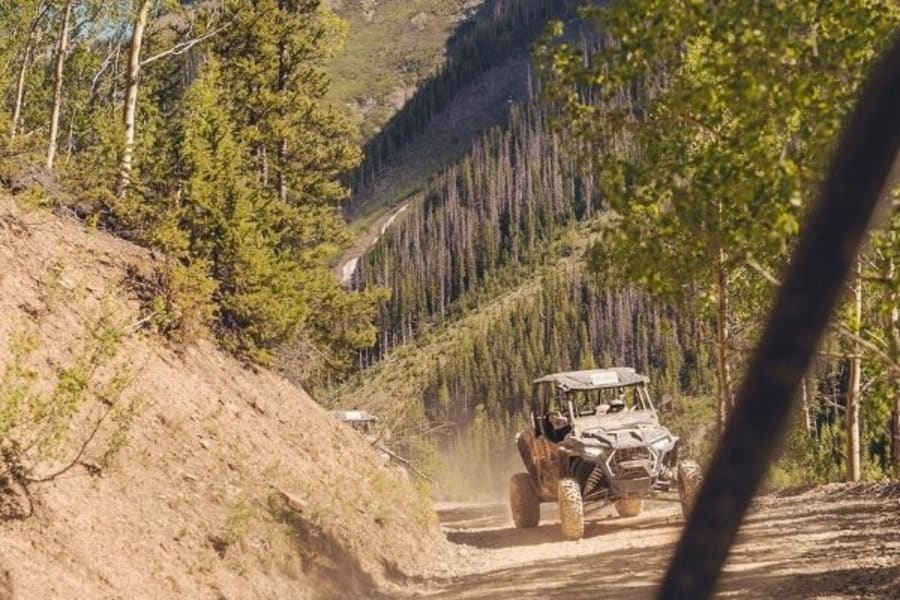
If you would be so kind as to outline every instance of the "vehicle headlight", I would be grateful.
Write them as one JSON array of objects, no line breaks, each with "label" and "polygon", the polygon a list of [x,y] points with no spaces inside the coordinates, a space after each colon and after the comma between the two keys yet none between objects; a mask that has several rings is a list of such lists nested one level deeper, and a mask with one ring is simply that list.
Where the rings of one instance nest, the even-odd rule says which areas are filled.
[{"label": "vehicle headlight", "polygon": [[669,436],[661,436],[649,444],[659,451],[664,451],[670,449],[672,445],[672,441],[670,440]]},{"label": "vehicle headlight", "polygon": [[585,446],[583,451],[585,456],[591,458],[598,458],[604,455],[604,449],[599,446]]}]

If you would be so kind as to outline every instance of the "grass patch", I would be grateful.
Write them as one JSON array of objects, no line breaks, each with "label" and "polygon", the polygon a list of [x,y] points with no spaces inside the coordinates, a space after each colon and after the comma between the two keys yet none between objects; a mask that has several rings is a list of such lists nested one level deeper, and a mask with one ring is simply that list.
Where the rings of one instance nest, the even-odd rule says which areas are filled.
[{"label": "grass patch", "polygon": [[337,104],[363,107],[368,100],[368,110],[357,110],[354,116],[360,128],[361,138],[366,139],[379,129],[396,111],[394,101],[400,99],[398,90],[412,89],[443,64],[446,45],[463,13],[460,4],[439,0],[387,0],[379,3],[369,18],[357,2],[348,2],[348,8],[337,11],[351,26],[343,52],[332,60],[326,68],[333,79],[328,98]]}]

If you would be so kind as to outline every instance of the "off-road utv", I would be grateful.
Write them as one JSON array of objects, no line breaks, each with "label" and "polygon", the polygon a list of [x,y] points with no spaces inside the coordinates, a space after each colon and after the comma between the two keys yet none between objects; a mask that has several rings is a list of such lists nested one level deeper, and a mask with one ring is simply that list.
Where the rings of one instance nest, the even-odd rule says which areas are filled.
[{"label": "off-road utv", "polygon": [[641,512],[644,499],[656,492],[677,488],[683,512],[687,516],[700,486],[702,476],[698,464],[691,460],[678,460],[679,439],[660,423],[647,389],[648,378],[629,368],[610,368],[557,373],[535,379],[529,427],[516,436],[516,443],[527,472],[514,475],[510,481],[510,506],[516,527],[535,528],[540,520],[540,503],[558,501],[563,537],[576,540],[584,535],[584,503],[613,504],[621,517],[635,516]]},{"label": "off-road utv", "polygon": [[373,446],[382,464],[402,479],[407,480],[409,472],[424,480],[431,482],[431,478],[419,470],[408,460],[402,457],[386,446],[383,440],[390,438],[390,432],[386,430],[379,431],[377,427],[379,420],[375,415],[363,410],[334,410],[330,413],[338,420],[347,424],[360,434],[367,442]]}]

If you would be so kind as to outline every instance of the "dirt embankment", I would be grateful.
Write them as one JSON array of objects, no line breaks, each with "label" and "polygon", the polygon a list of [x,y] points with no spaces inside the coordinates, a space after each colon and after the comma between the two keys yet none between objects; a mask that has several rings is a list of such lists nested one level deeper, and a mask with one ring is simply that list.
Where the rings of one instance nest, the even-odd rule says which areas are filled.
[{"label": "dirt embankment", "polygon": [[[127,290],[129,267],[146,268],[153,258],[136,247],[41,210],[24,212],[9,198],[0,196],[0,374],[8,394],[11,368],[31,374],[35,398],[60,391],[109,390],[118,376],[116,402],[134,406],[132,413],[103,423],[84,455],[69,470],[52,481],[30,485],[35,514],[28,519],[0,519],[0,598],[258,598],[363,597],[396,589],[406,578],[423,576],[449,551],[429,501],[380,465],[368,446],[350,430],[338,424],[302,391],[268,371],[248,369],[205,341],[177,351],[143,328],[147,313]],[[97,392],[83,402],[65,431],[67,442],[32,466],[35,479],[71,462],[95,418],[113,401]],[[108,361],[88,374],[99,381],[72,390],[57,383],[72,374],[101,323],[115,326],[119,340]],[[16,340],[27,335],[38,342],[25,354]]]}]

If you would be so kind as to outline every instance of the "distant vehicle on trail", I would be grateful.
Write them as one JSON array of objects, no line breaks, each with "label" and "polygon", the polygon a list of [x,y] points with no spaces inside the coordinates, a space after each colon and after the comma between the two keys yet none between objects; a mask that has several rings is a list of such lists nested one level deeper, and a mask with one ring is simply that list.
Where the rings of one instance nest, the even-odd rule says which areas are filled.
[{"label": "distant vehicle on trail", "polygon": [[408,460],[400,456],[386,446],[383,442],[383,433],[376,430],[378,419],[375,415],[363,410],[332,410],[331,414],[338,420],[348,425],[356,431],[370,444],[374,447],[382,464],[388,467],[395,467],[397,473],[405,477],[409,471],[421,479],[431,482],[431,478],[419,470]]},{"label": "distant vehicle on trail", "polygon": [[558,502],[562,534],[567,539],[580,539],[584,533],[584,503],[613,504],[621,517],[637,516],[643,508],[643,500],[655,492],[677,488],[684,516],[688,516],[702,481],[700,467],[694,460],[678,460],[679,439],[660,423],[647,388],[648,378],[631,368],[612,368],[554,373],[535,380],[529,427],[516,435],[516,444],[527,472],[512,475],[509,485],[509,501],[515,525],[521,528],[534,528],[540,523],[540,503]]}]

